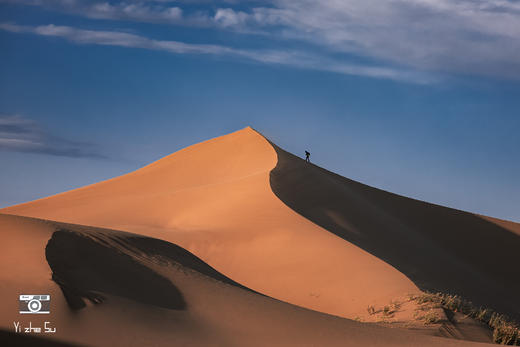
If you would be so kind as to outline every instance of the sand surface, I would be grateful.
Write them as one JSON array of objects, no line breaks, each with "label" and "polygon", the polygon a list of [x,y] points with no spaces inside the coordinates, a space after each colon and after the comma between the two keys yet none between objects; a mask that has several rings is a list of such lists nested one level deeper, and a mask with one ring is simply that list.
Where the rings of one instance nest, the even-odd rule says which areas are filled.
[{"label": "sand surface", "polygon": [[[409,294],[419,294],[421,289],[445,290],[458,293],[511,314],[519,313],[519,252],[512,252],[519,245],[518,224],[504,225],[482,217],[402,197],[362,185],[331,173],[284,152],[251,128],[246,129],[186,148],[136,171],[110,180],[31,202],[2,209],[0,213],[38,218],[44,221],[4,215],[0,217],[0,231],[6,242],[2,246],[2,263],[9,266],[2,273],[3,291],[14,298],[22,288],[49,293],[56,299],[56,321],[61,325],[59,339],[68,342],[101,345],[121,340],[138,345],[144,341],[196,345],[324,345],[389,345],[438,345],[465,344],[459,341],[428,336],[421,332],[364,324],[351,320],[376,321],[381,318],[367,313],[367,306],[381,307],[399,301],[403,308],[387,321],[413,321],[414,305],[405,301]],[[100,271],[99,259],[117,263],[126,270],[118,281],[113,281],[114,268]],[[8,331],[18,303],[2,312],[2,327]],[[129,244],[130,233],[141,235],[140,244]],[[76,278],[70,264],[74,264],[88,279]],[[162,302],[165,306],[145,300],[148,295]],[[53,255],[46,259],[45,248],[48,242]],[[64,226],[56,222],[80,224],[86,227]],[[100,332],[82,336],[80,332],[92,329]],[[62,227],[75,233],[56,233]],[[93,306],[99,295],[104,298],[102,303]],[[31,257],[21,258],[22,248]],[[94,227],[121,230],[101,231]],[[131,333],[124,337],[128,326],[132,327]],[[172,294],[163,298],[156,292]],[[97,262],[88,259],[97,254]],[[117,258],[123,252],[125,261]],[[143,283],[150,284],[144,292]]]},{"label": "sand surface", "polygon": [[[134,346],[157,345],[194,346],[420,346],[472,346],[470,342],[430,336],[397,328],[385,328],[329,315],[288,304],[251,291],[230,280],[193,255],[177,246],[164,241],[122,232],[5,215],[0,215],[0,229],[4,240],[9,239],[1,247],[0,262],[10,265],[2,273],[2,294],[7,298],[0,314],[1,337],[6,345],[27,342],[25,334],[7,334],[15,320],[22,325],[42,326],[46,320],[57,331],[51,335],[30,335],[46,341],[50,338],[61,343],[100,346]],[[52,295],[51,313],[47,315],[19,315],[17,297],[21,288]],[[80,308],[73,305],[78,299],[86,305]],[[19,244],[24,244],[25,254],[19,252]],[[51,277],[59,277],[59,286]],[[97,304],[86,298],[94,298]]]}]

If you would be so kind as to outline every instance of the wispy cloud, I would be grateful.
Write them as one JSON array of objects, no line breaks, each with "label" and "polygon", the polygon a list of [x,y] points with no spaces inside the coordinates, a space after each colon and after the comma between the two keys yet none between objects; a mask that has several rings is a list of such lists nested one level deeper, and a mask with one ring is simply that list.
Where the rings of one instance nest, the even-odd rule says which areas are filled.
[{"label": "wispy cloud", "polygon": [[100,159],[107,158],[97,150],[95,145],[89,143],[70,140],[65,138],[53,135],[44,130],[35,122],[20,116],[4,115],[0,114],[0,150],[43,154],[57,156],[61,156],[77,158],[96,158]]},{"label": "wispy cloud", "polygon": [[43,6],[97,19],[128,20],[191,26],[203,26],[239,32],[249,35],[262,32],[275,40],[284,40],[304,42],[321,47],[322,51],[348,53],[379,60],[382,64],[398,64],[425,71],[456,73],[520,79],[520,0],[394,0],[382,1],[348,0],[340,1],[288,0],[243,1],[238,4],[234,0],[211,2],[200,0],[172,1],[166,0],[89,1],[75,0],[15,0],[21,3]]},{"label": "wispy cloud", "polygon": [[178,7],[179,1],[161,0],[135,1],[130,0],[124,1],[93,1],[71,0],[0,0],[0,2],[39,6],[64,12],[83,16],[94,19],[117,20],[123,20],[143,22],[158,23],[193,25],[209,25],[210,19],[200,11],[189,16],[185,16],[182,9]]},{"label": "wispy cloud", "polygon": [[251,8],[247,11],[236,11],[230,8],[217,10],[225,20],[215,17],[216,22],[221,21],[227,29],[241,30],[252,27],[270,31],[274,35],[290,40],[298,40],[310,42],[331,51],[348,52],[389,62],[397,62],[419,70],[436,71],[513,78],[520,78],[520,2],[501,0],[401,0],[379,1],[353,0],[343,1],[273,0],[272,6]]},{"label": "wispy cloud", "polygon": [[341,60],[329,58],[325,56],[313,55],[305,52],[289,50],[251,50],[241,49],[220,45],[183,43],[179,41],[157,40],[143,36],[125,32],[88,30],[66,26],[46,25],[33,27],[18,25],[10,23],[1,23],[0,29],[18,33],[30,33],[43,36],[62,38],[78,44],[88,44],[105,45],[165,51],[174,54],[199,54],[234,57],[267,64],[274,64],[306,69],[326,71],[344,74],[382,78],[405,81],[415,83],[429,83],[433,80],[426,75],[409,70],[368,65],[350,64]]}]

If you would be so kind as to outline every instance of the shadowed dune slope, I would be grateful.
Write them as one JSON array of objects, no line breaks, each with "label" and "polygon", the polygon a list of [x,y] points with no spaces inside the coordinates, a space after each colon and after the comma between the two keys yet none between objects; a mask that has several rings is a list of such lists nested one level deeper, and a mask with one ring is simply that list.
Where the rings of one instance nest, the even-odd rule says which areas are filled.
[{"label": "shadowed dune slope", "polygon": [[42,338],[34,336],[28,334],[24,335],[10,331],[0,330],[0,343],[2,346],[17,347],[25,347],[29,346],[34,347],[80,347],[80,345],[73,344],[67,343],[53,339],[47,338]]},{"label": "shadowed dune slope", "polygon": [[[242,288],[178,246],[162,241],[122,232],[0,214],[0,261],[5,268],[1,273],[0,293],[5,300],[0,313],[0,341],[12,344],[29,342],[34,345],[49,345],[46,337],[67,343],[94,346],[141,346],[145,345],[208,346],[474,346],[478,344],[424,335],[396,328],[385,328],[319,313],[272,299]],[[21,291],[51,295],[50,315],[19,315],[16,297]],[[12,321],[19,321],[25,327],[30,320],[33,326],[41,326],[44,319],[57,329],[54,335],[39,334],[40,340],[4,332],[12,330]],[[93,294],[102,299],[93,304],[87,299],[84,308],[71,307],[55,282],[51,280],[51,271],[72,294],[84,299]],[[178,303],[182,297],[183,307],[169,307],[145,300],[136,292],[150,297],[157,296],[167,303]]]},{"label": "shadowed dune slope", "polygon": [[[96,294],[96,291],[119,296],[143,303],[143,304],[178,310],[186,308],[186,304],[179,290],[169,281],[125,253],[115,252],[108,242],[96,236],[92,237],[65,229],[61,229],[54,232],[45,249],[47,261],[53,273],[51,278],[59,284],[69,305],[74,309],[81,309],[86,305],[82,298],[86,298],[96,302],[102,301],[103,297]],[[136,285],[135,281],[138,277],[146,285]],[[126,244],[120,241],[120,247],[127,248]],[[118,240],[109,237],[108,240]]]},{"label": "shadowed dune slope", "polygon": [[335,174],[292,155],[273,144],[278,156],[277,167],[270,173],[270,183],[275,194],[286,204],[301,215],[340,237],[358,246],[395,267],[413,281],[420,289],[458,294],[480,305],[493,308],[516,318],[520,318],[520,247],[519,224],[481,216],[408,198],[373,188]]},{"label": "shadowed dune slope", "polygon": [[418,292],[417,288],[408,278],[391,266],[297,214],[276,197],[269,184],[269,173],[277,164],[277,153],[265,138],[249,127],[237,132],[188,147],[134,172],[104,182],[1,210],[6,213],[127,231],[177,244],[194,254],[228,277],[255,291],[283,301],[330,314],[351,318],[367,315],[367,305],[382,306],[399,297]]}]

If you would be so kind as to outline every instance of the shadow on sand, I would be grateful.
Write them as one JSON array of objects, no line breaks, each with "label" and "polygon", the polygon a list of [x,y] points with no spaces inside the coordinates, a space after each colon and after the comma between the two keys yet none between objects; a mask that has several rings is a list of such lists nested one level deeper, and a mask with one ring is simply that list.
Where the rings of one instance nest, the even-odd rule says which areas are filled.
[{"label": "shadow on sand", "polygon": [[89,299],[96,303],[103,301],[102,293],[114,295],[134,300],[142,303],[170,309],[181,310],[187,307],[180,291],[174,286],[172,282],[137,261],[131,256],[76,232],[65,230],[59,230],[54,232],[46,247],[46,258],[53,272],[53,280],[60,285],[69,306],[73,309],[81,309],[86,305],[83,299]]},{"label": "shadow on sand", "polygon": [[[391,265],[407,276],[422,290],[437,291],[460,295],[478,305],[491,308],[520,320],[520,240],[519,236],[476,215],[408,198],[380,190],[343,177],[306,162],[271,143],[277,152],[278,160],[277,166],[270,172],[270,182],[273,192],[288,206],[299,214],[338,236],[354,244]],[[342,266],[356,266],[356,264],[343,264]]]}]

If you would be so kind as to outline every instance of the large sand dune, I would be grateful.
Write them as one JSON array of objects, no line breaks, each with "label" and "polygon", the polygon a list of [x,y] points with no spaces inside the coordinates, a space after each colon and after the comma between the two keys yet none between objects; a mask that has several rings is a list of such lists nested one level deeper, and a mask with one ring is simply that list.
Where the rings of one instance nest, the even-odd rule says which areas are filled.
[{"label": "large sand dune", "polygon": [[297,214],[275,196],[269,182],[270,171],[277,165],[277,153],[267,140],[249,127],[240,131],[186,148],[132,173],[110,180],[40,200],[4,209],[0,212],[59,221],[128,231],[165,240],[182,246],[234,280],[256,291],[287,302],[323,312],[352,318],[366,314],[367,304],[382,306],[403,295],[419,292],[412,281],[391,266]]},{"label": "large sand dune", "polygon": [[[4,277],[11,294],[27,286],[59,298],[58,320],[69,333],[59,336],[67,342],[103,344],[107,324],[118,318],[113,336],[122,335],[126,325],[134,329],[126,341],[138,344],[145,337],[157,343],[236,345],[308,344],[393,345],[447,345],[460,342],[420,335],[397,329],[386,329],[341,318],[371,319],[367,312],[367,305],[379,307],[420,292],[419,288],[454,292],[513,315],[519,312],[519,264],[517,224],[490,219],[409,199],[375,189],[333,174],[286,153],[249,128],[186,148],[134,172],[106,181],[46,198],[0,210],[3,213],[44,219],[50,222],[7,216],[0,217],[2,237],[12,240],[3,263],[20,270],[20,243],[39,255],[26,265],[40,274],[34,279],[11,270]],[[97,271],[108,260],[126,270],[117,282],[112,281],[114,268]],[[395,316],[401,321],[413,321],[413,304],[409,303]],[[101,329],[84,341],[74,337],[82,327]],[[89,302],[85,297],[95,301],[109,298],[108,302],[70,312]],[[161,321],[157,327],[139,323],[139,316]],[[146,298],[157,291],[172,293],[166,298]],[[49,220],[86,225],[90,227],[66,226]],[[69,265],[88,275],[86,279],[78,277]],[[150,285],[147,291],[131,285],[135,277],[137,286]],[[115,229],[135,234],[95,229],[91,227]],[[99,260],[87,260],[95,253]],[[55,274],[50,282],[50,266]]]}]

